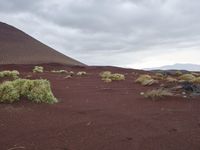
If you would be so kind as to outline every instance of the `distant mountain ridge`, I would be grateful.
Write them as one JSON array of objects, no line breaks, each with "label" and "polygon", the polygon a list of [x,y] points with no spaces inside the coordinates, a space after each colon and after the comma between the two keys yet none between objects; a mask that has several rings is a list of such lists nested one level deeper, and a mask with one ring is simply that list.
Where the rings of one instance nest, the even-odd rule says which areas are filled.
[{"label": "distant mountain ridge", "polygon": [[159,67],[151,68],[146,68],[143,70],[181,70],[196,71],[200,71],[200,65],[196,64],[190,64],[188,63],[184,64],[179,63],[172,65],[168,65]]},{"label": "distant mountain ridge", "polygon": [[70,65],[74,65],[83,66],[84,64],[61,53],[44,44],[18,29],[5,23],[0,22],[0,64],[33,64],[56,63]]}]

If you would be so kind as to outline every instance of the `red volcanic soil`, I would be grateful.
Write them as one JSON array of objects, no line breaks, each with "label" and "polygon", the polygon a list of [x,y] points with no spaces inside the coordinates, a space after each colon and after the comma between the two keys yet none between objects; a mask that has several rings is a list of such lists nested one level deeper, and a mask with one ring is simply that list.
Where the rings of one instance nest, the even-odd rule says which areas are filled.
[{"label": "red volcanic soil", "polygon": [[[46,71],[44,73],[32,74],[33,65],[8,65],[0,66],[0,70],[11,69],[15,69],[19,70],[23,77],[28,75],[32,75],[31,79],[40,78],[44,78],[50,80],[52,84],[52,89],[55,95],[58,99],[59,103],[51,105],[47,104],[37,104],[29,102],[24,99],[18,103],[10,104],[0,104],[0,149],[3,150],[23,149],[28,150],[200,150],[200,103],[199,98],[190,99],[176,98],[168,98],[158,101],[152,101],[144,98],[138,94],[142,91],[146,91],[148,87],[144,87],[138,84],[134,83],[136,76],[131,73],[140,71],[110,67],[71,67],[53,64],[55,65],[43,65]],[[109,83],[104,83],[99,76],[99,72],[108,70],[115,72],[126,74],[126,80]],[[85,71],[89,74],[86,76],[75,76],[70,79],[66,79],[65,75],[48,72],[53,69],[62,69],[71,70],[75,72],[80,71]]]}]

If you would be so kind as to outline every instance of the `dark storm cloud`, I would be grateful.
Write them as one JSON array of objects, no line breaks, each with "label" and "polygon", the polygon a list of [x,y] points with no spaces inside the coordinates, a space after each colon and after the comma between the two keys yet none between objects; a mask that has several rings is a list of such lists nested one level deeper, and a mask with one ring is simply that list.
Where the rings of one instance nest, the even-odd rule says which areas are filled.
[{"label": "dark storm cloud", "polygon": [[[7,22],[20,27],[22,30],[24,25],[25,31],[41,40],[59,50],[76,58],[79,58],[86,63],[95,64],[104,64],[103,62],[113,65],[121,63],[125,65],[132,62],[129,55],[133,55],[133,52],[139,52],[151,50],[160,49],[160,53],[174,49],[181,51],[181,47],[198,47],[200,39],[200,22],[199,15],[200,1],[196,0],[120,0],[36,0],[32,1],[22,0],[0,0],[0,16]],[[140,54],[136,53],[132,58],[136,60]],[[120,57],[121,55],[124,60],[123,61]],[[113,55],[108,57],[108,54]]]}]

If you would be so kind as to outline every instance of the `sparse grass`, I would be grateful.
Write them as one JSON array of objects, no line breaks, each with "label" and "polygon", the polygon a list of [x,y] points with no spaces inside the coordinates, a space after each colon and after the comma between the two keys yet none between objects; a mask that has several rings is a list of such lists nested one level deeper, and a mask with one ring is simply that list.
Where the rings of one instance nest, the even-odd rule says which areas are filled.
[{"label": "sparse grass", "polygon": [[88,74],[84,71],[79,71],[79,73],[78,71],[76,75],[79,76],[83,76]]},{"label": "sparse grass", "polygon": [[35,66],[33,70],[33,73],[42,73],[44,70],[45,69],[41,66]]},{"label": "sparse grass", "polygon": [[157,100],[155,99],[166,97],[173,96],[173,93],[168,90],[164,89],[155,89],[153,90],[147,91],[144,95],[144,97],[149,98],[153,100]]},{"label": "sparse grass", "polygon": [[123,74],[115,73],[113,74],[109,71],[103,71],[105,72],[101,72],[100,75],[103,81],[109,83],[113,81],[116,81],[125,80],[125,76]]},{"label": "sparse grass", "polygon": [[184,74],[178,77],[180,78],[178,79],[186,81],[191,82],[194,80],[195,80],[196,77],[194,75],[190,74]]},{"label": "sparse grass", "polygon": [[10,71],[8,70],[4,70],[6,71],[1,71],[0,74],[0,78],[6,77],[10,77],[14,79],[20,78],[19,77],[19,73],[20,74],[17,70]]},{"label": "sparse grass", "polygon": [[140,84],[145,86],[149,85],[153,85],[154,84],[159,83],[158,80],[153,79],[150,75],[144,74],[145,75],[140,75],[135,81],[136,83],[140,83]]},{"label": "sparse grass", "polygon": [[56,103],[57,101],[57,100],[54,96],[51,90],[50,82],[46,80],[42,79],[37,80],[21,79],[16,79],[18,80],[11,81],[7,81],[0,84],[0,102],[7,102],[11,103],[20,99],[20,97],[26,97],[27,99],[37,103],[51,103],[49,104]]}]

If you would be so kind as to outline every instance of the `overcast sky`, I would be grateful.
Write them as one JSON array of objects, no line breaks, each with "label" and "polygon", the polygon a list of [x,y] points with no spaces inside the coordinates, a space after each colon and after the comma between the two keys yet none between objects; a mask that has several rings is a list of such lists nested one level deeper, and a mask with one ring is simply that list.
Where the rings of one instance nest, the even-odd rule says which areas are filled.
[{"label": "overcast sky", "polygon": [[13,25],[46,44],[61,52],[82,62],[91,65],[111,65],[138,68],[142,68],[153,67],[176,63],[191,63],[200,64],[200,0],[31,0],[0,0],[0,21]]}]

